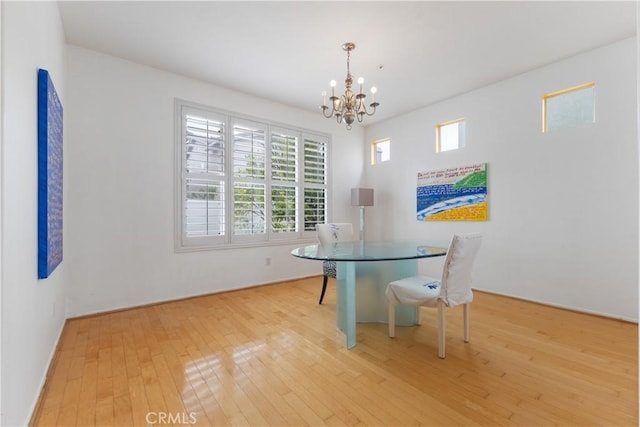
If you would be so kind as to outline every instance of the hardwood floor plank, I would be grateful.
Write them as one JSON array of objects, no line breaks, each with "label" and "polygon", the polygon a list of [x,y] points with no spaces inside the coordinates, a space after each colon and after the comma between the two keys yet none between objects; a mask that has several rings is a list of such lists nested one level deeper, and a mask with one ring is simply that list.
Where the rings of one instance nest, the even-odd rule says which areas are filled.
[{"label": "hardwood floor plank", "polygon": [[186,367],[184,371],[185,379],[191,386],[203,410],[203,415],[198,413],[197,420],[202,425],[213,425],[217,426],[228,425],[228,420],[214,396],[211,392],[205,380],[187,355],[180,354],[179,358],[182,363]]},{"label": "hardwood floor plank", "polygon": [[146,426],[147,424],[146,417],[150,410],[147,399],[144,386],[144,382],[140,374],[137,376],[128,376],[128,387],[131,406],[131,417],[133,426]]},{"label": "hardwood floor plank", "polygon": [[[114,398],[111,396],[108,397],[104,398],[97,402],[96,407],[95,419],[96,421],[95,426],[115,426],[114,417]],[[60,425],[66,425],[65,423]]]},{"label": "hardwood floor plank", "polygon": [[422,309],[422,326],[398,327],[396,339],[389,339],[385,324],[357,324],[358,346],[346,351],[343,337],[335,328],[335,287],[330,285],[322,305],[316,303],[322,279],[317,277],[67,320],[31,426],[78,425],[142,426],[156,423],[162,413],[164,425],[237,426],[359,425],[502,426],[569,426],[612,425],[624,427],[638,426],[638,326],[633,324],[476,291],[471,313],[471,342],[462,341],[462,311],[460,307],[447,310],[446,360],[437,358],[437,326],[435,310]]},{"label": "hardwood floor plank", "polygon": [[81,378],[77,378],[67,381],[57,421],[57,424],[62,425],[75,425],[78,409],[78,403],[81,384]]},{"label": "hardwood floor plank", "polygon": [[184,380],[179,384],[175,384],[172,376],[166,362],[164,355],[160,354],[152,357],[153,366],[156,373],[161,394],[162,394],[165,405],[162,411],[174,414],[187,414],[188,412],[185,407],[184,396],[181,391],[184,389]]},{"label": "hardwood floor plank", "polygon": [[144,388],[144,393],[146,396],[150,411],[155,413],[162,412],[166,412],[167,405],[164,399],[160,384],[160,379],[157,374],[153,365],[151,362],[146,362],[141,366],[141,370]]},{"label": "hardwood floor plank", "polygon": [[77,415],[76,425],[90,426],[95,424],[96,401],[98,377],[98,360],[92,360],[85,363],[81,378],[81,386],[79,400],[79,407]]}]

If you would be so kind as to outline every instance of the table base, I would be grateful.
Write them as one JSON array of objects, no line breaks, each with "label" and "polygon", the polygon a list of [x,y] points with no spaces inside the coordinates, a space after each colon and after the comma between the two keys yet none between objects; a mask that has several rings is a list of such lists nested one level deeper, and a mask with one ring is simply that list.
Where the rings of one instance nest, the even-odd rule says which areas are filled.
[{"label": "table base", "polygon": [[[367,262],[337,261],[337,268],[336,325],[345,334],[347,348],[353,348],[356,344],[356,323],[388,323],[388,301],[385,295],[385,291],[389,282],[406,277],[417,275],[417,261],[413,259],[403,260]],[[415,325],[417,321],[417,307],[397,304],[396,309],[396,326],[408,326]]]}]

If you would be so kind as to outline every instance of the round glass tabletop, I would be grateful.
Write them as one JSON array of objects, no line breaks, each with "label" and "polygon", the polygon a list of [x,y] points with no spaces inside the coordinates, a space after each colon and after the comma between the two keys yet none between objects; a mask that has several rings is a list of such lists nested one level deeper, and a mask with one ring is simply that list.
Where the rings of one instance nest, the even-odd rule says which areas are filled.
[{"label": "round glass tabletop", "polygon": [[434,257],[446,255],[448,244],[441,242],[393,241],[355,241],[353,242],[342,242],[325,245],[316,244],[299,247],[291,251],[292,255],[300,258],[329,261],[386,261]]}]

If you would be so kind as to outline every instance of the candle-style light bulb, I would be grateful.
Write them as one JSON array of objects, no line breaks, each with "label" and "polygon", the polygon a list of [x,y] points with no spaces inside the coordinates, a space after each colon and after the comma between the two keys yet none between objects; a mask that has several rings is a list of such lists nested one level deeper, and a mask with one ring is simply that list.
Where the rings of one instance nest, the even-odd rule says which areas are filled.
[{"label": "candle-style light bulb", "polygon": [[357,81],[360,87],[360,93],[362,93],[362,86],[364,82],[364,78],[363,77],[359,77]]},{"label": "candle-style light bulb", "polygon": [[323,99],[322,104],[322,106],[326,106],[326,98],[327,92],[323,90],[321,93],[322,99]]},{"label": "candle-style light bulb", "polygon": [[372,102],[376,103],[375,102],[375,95],[377,91],[377,88],[376,87],[372,87],[371,89],[372,97]]},{"label": "candle-style light bulb", "polygon": [[335,96],[335,92],[334,89],[335,91],[336,82],[335,80],[331,80],[330,83],[331,88],[332,92],[332,96]]}]

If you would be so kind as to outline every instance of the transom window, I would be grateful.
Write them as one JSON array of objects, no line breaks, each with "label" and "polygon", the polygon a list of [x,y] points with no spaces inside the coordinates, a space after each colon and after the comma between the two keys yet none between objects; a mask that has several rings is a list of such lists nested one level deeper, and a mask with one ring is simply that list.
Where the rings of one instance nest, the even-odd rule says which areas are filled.
[{"label": "transom window", "polygon": [[177,218],[178,222],[177,250],[184,250],[243,245],[256,245],[285,240],[293,240],[314,237],[316,223],[324,223],[327,217],[329,140],[326,136],[303,130],[272,125],[266,121],[249,119],[180,101],[176,101],[178,170]]},{"label": "transom window", "polygon": [[545,132],[588,124],[595,123],[595,83],[592,82],[550,93],[543,96],[543,132]]},{"label": "transom window", "polygon": [[391,142],[389,138],[385,139],[379,140],[373,142],[371,146],[371,161],[373,165],[378,164],[389,161],[391,156],[390,150],[391,146]]},{"label": "transom window", "polygon": [[436,152],[441,152],[459,149],[465,146],[465,118],[459,118],[457,119],[437,124],[436,127]]}]

